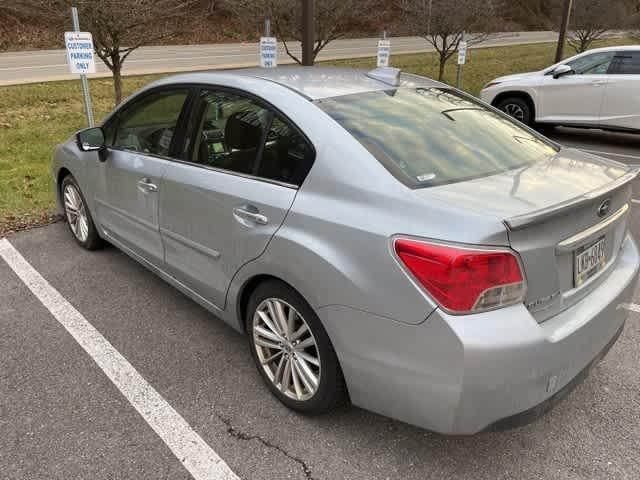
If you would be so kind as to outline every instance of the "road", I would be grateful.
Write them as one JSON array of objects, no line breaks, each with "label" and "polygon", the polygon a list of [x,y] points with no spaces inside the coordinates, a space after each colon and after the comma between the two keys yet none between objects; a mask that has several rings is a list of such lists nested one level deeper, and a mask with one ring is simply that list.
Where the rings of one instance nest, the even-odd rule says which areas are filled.
[{"label": "road", "polygon": [[[287,410],[268,393],[255,368],[243,337],[113,247],[92,253],[80,249],[72,240],[64,222],[10,236],[8,242],[50,285],[40,288],[37,278],[20,276],[0,257],[0,478],[7,479],[68,479],[191,478],[185,467],[194,457],[175,453],[178,447],[190,451],[193,443],[167,444],[162,439],[183,439],[170,415],[152,415],[158,404],[136,410],[130,402],[131,390],[118,389],[105,373],[103,365],[130,365],[188,425],[241,479],[359,480],[486,479],[640,479],[640,372],[640,314],[632,311],[620,340],[580,387],[548,414],[531,425],[512,431],[461,438],[444,437],[351,407],[310,419]],[[640,136],[617,135],[558,128],[548,133],[558,141],[600,152],[628,163],[640,163]],[[108,343],[93,359],[76,341],[94,342],[100,333]],[[640,205],[632,204],[631,231],[640,239]],[[99,334],[84,334],[73,309]],[[56,318],[71,319],[76,329],[73,337]],[[127,384],[134,376],[129,372],[116,372],[115,381]],[[640,311],[640,291],[636,293],[631,309]],[[134,396],[136,402],[148,402],[148,396]],[[0,240],[0,249],[7,251],[7,240]],[[55,289],[61,297],[52,296],[46,289]]]},{"label": "road", "polygon": [[635,164],[640,164],[640,135],[635,134],[615,133],[592,129],[578,129],[558,127],[553,129],[545,130],[544,134],[556,141],[564,145],[578,148],[593,153],[599,154],[612,159],[626,163]]},{"label": "road", "polygon": [[[157,46],[143,47],[133,52],[124,63],[123,74],[127,75],[244,67],[255,66],[258,62],[258,45],[254,43],[219,44],[174,46]],[[76,78],[69,74],[64,50],[43,50],[39,51],[0,53],[0,85],[6,85],[70,79]],[[361,39],[343,39],[332,42],[319,54],[319,60],[376,56],[377,38],[363,38]],[[513,32],[500,34],[480,45],[481,47],[535,43],[552,42],[557,40],[557,32]],[[413,53],[433,50],[425,40],[419,37],[392,37],[392,53]],[[97,58],[97,73],[91,77],[111,76],[108,70]],[[278,58],[280,64],[291,63],[280,43]],[[299,44],[293,44],[292,52],[299,53],[300,49]]]}]

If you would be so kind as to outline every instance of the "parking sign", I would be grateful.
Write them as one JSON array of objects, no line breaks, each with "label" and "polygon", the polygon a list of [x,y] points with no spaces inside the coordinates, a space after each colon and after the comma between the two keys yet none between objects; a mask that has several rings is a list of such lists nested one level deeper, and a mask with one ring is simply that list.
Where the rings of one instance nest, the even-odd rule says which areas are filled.
[{"label": "parking sign", "polygon": [[389,67],[390,50],[391,44],[390,40],[382,39],[378,43],[377,67]]},{"label": "parking sign", "polygon": [[94,49],[91,32],[65,32],[65,43],[69,68],[72,74],[76,74],[85,75],[96,71],[94,55]]},{"label": "parking sign", "polygon": [[466,61],[467,43],[466,41],[462,41],[459,43],[458,50],[458,65],[464,65]]},{"label": "parking sign", "polygon": [[261,37],[260,42],[260,64],[262,68],[273,68],[277,67],[277,39],[274,37]]}]

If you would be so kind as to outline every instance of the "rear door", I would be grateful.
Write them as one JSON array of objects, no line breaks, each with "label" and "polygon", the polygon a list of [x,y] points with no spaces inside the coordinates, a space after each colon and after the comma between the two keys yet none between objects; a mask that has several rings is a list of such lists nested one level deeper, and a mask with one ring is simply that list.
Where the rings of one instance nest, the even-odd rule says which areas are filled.
[{"label": "rear door", "polygon": [[163,175],[177,138],[175,133],[189,93],[188,88],[178,88],[147,94],[124,108],[107,128],[108,158],[98,165],[95,191],[96,217],[108,238],[127,248],[156,266],[161,266],[164,259],[164,251],[159,231],[158,196]]},{"label": "rear door", "polygon": [[610,67],[603,104],[600,121],[601,126],[640,130],[640,49],[636,51],[628,50],[617,52]]},{"label": "rear door", "polygon": [[172,276],[212,303],[223,309],[227,289],[233,276],[243,264],[261,255],[273,235],[282,223],[313,160],[313,149],[296,128],[280,114],[261,101],[241,92],[218,89],[202,89],[191,113],[181,160],[172,163],[165,173],[160,199],[160,230],[165,247],[165,267]]},{"label": "rear door", "polygon": [[536,117],[539,121],[546,122],[585,125],[595,125],[599,123],[600,113],[606,86],[609,77],[606,73],[616,52],[594,52],[565,63],[573,68],[574,73],[555,78],[550,73],[545,76],[540,87],[540,100]]}]

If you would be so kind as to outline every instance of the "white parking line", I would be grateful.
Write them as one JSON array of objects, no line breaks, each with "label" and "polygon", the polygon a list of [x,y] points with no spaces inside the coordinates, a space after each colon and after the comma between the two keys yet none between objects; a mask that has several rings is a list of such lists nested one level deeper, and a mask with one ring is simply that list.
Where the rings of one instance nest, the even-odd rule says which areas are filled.
[{"label": "white parking line", "polygon": [[629,311],[640,313],[640,305],[635,304],[631,303],[622,303],[624,304],[620,304],[620,307]]},{"label": "white parking line", "polygon": [[47,309],[89,355],[169,448],[188,471],[197,480],[240,480],[229,467],[211,448],[167,402],[110,343],[57,291],[42,277],[6,239],[0,239],[0,256]]}]

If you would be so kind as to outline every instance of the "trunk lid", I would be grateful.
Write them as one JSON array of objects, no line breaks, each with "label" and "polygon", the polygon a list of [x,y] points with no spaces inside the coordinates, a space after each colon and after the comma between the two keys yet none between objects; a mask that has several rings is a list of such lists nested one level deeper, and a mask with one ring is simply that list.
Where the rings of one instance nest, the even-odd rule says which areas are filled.
[{"label": "trunk lid", "polygon": [[503,221],[508,234],[510,246],[520,254],[527,281],[528,288],[525,304],[537,321],[542,322],[580,300],[601,282],[614,265],[627,230],[629,201],[631,197],[631,182],[638,171],[622,164],[572,149],[563,149],[557,155],[526,167],[483,178],[420,190],[418,195],[431,197],[451,205],[464,206],[469,210]]}]

